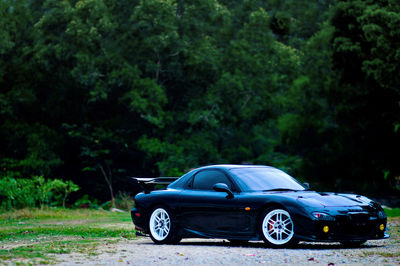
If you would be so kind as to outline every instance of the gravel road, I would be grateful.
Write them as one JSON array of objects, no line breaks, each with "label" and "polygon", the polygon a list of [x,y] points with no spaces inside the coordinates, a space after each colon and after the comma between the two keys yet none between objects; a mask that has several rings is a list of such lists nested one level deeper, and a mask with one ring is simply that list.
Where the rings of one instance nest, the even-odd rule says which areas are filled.
[{"label": "gravel road", "polygon": [[275,249],[265,248],[262,242],[251,242],[244,246],[235,246],[224,240],[194,239],[185,239],[178,245],[154,245],[150,239],[142,237],[135,240],[125,240],[117,243],[99,247],[99,255],[91,256],[79,254],[68,254],[56,256],[60,265],[157,265],[252,265],[257,264],[280,265],[284,264],[291,265],[400,265],[400,252],[399,241],[391,239],[387,240],[369,241],[358,248],[345,248],[337,243],[328,244],[324,243],[300,243],[295,249]]}]

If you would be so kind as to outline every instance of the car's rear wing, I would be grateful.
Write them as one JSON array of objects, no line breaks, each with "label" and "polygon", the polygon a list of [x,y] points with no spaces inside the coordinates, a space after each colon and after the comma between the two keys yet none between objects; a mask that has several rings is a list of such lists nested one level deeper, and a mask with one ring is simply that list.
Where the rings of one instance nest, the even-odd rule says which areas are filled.
[{"label": "car's rear wing", "polygon": [[148,193],[153,190],[157,189],[157,185],[162,185],[166,186],[178,179],[180,177],[156,177],[152,178],[136,177],[130,177],[134,180],[141,186],[145,193]]}]

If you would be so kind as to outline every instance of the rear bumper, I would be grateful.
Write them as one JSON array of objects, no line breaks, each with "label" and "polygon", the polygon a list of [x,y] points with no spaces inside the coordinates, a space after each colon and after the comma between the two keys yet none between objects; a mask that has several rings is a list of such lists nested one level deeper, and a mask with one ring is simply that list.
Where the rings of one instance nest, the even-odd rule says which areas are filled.
[{"label": "rear bumper", "polygon": [[145,221],[145,217],[144,213],[137,209],[138,208],[133,208],[131,211],[131,216],[133,223],[135,227],[135,230],[143,233],[147,233],[147,229],[145,225],[146,225]]}]

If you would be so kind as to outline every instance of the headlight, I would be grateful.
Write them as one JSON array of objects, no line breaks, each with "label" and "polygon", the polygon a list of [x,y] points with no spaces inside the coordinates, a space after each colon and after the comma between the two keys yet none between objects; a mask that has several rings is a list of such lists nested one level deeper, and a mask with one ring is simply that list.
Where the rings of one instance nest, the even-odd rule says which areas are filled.
[{"label": "headlight", "polygon": [[335,219],[334,217],[328,214],[321,212],[313,212],[312,215],[316,220],[323,221],[334,221]]},{"label": "headlight", "polygon": [[379,219],[383,219],[387,217],[384,211],[385,210],[380,210],[382,211],[378,211],[378,217]]},{"label": "headlight", "polygon": [[371,201],[370,200],[369,205],[376,209],[380,209],[381,207],[381,205],[374,201]]}]

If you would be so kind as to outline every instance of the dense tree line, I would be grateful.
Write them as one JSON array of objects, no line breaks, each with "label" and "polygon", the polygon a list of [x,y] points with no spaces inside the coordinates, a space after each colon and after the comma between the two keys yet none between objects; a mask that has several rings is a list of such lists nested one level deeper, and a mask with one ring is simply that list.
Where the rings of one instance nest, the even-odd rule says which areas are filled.
[{"label": "dense tree line", "polygon": [[400,137],[400,2],[396,0],[307,1],[303,0],[270,1],[256,0],[78,0],[1,0],[0,5],[0,155],[1,177],[25,178],[41,176],[71,180],[95,197],[109,198],[107,186],[116,190],[127,189],[128,176],[180,175],[191,168],[207,164],[248,162],[276,166],[318,187],[332,190],[375,191],[382,189],[395,191],[400,189],[400,164],[398,160]]}]

